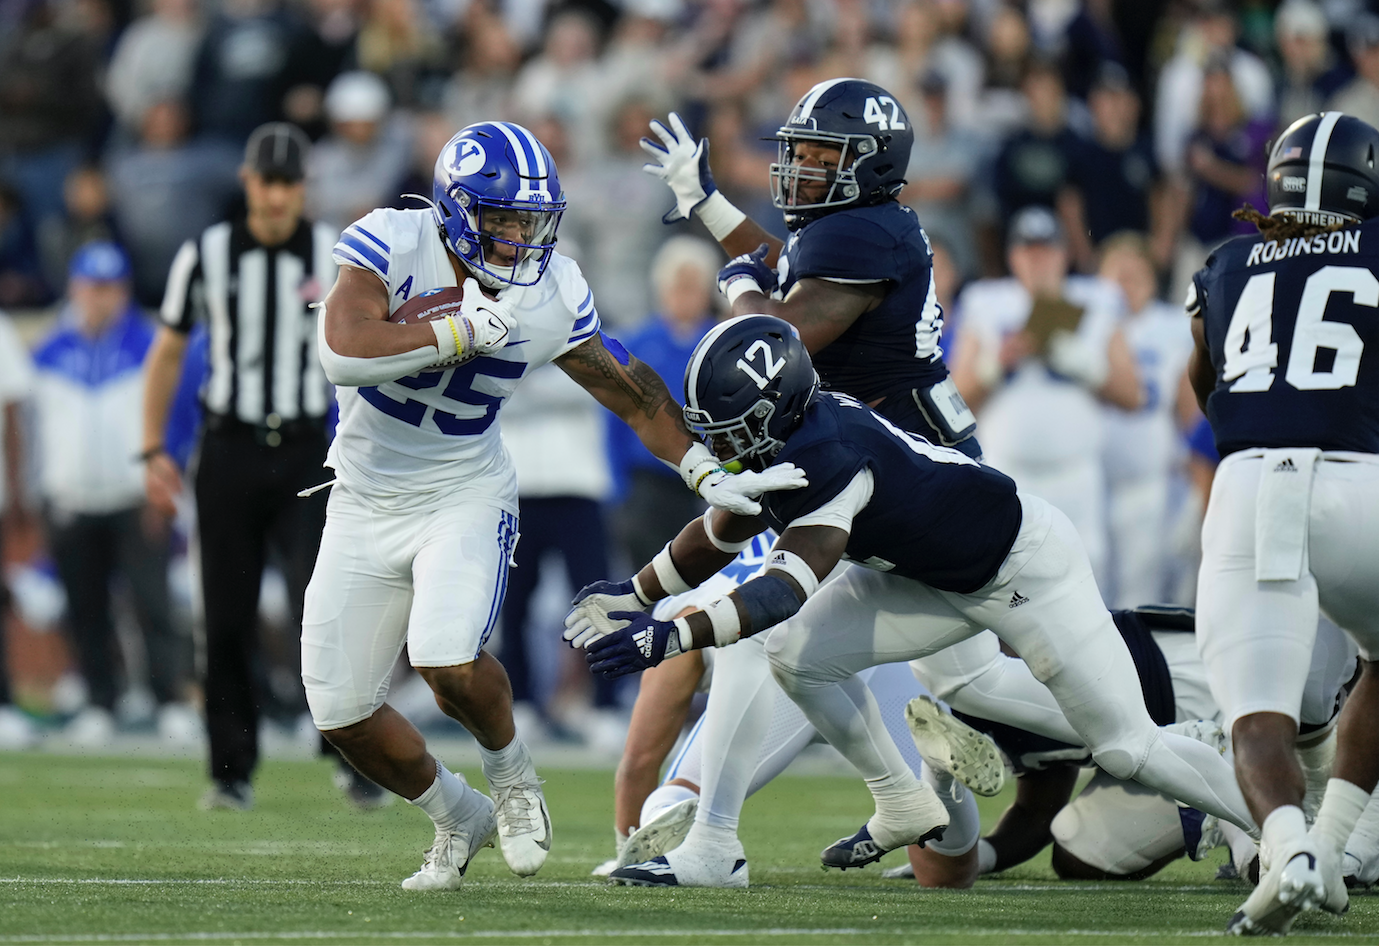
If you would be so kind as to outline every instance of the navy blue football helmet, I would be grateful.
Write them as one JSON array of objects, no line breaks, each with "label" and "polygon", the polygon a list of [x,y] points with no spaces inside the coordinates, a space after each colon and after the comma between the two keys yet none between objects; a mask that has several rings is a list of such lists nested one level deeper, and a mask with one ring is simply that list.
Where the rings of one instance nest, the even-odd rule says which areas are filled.
[{"label": "navy blue football helmet", "polygon": [[[510,122],[483,122],[464,127],[441,150],[434,167],[433,212],[444,241],[481,283],[494,290],[509,285],[525,286],[537,283],[549,263],[566,202],[551,155],[529,130]],[[511,265],[500,265],[485,258],[495,245],[511,248]]]},{"label": "navy blue football helmet", "polygon": [[[914,130],[901,104],[880,86],[858,78],[839,78],[818,83],[800,100],[774,139],[779,142],[779,157],[770,169],[774,205],[783,212],[787,225],[792,231],[823,214],[850,207],[877,204],[893,199],[903,187],[914,140]],[[829,145],[842,149],[836,170],[798,166],[797,150],[802,143]]]},{"label": "navy blue football helmet", "polygon": [[737,460],[749,468],[764,468],[779,453],[817,393],[820,382],[807,351],[793,326],[781,319],[763,315],[747,315],[728,320],[711,329],[694,349],[686,371],[684,416],[689,429],[707,441],[710,448],[725,465]]},{"label": "navy blue football helmet", "polygon": [[1335,111],[1311,114],[1297,120],[1281,134],[1272,149],[1266,173],[1267,197],[1271,216],[1286,216],[1307,224],[1327,225],[1360,222],[1379,215],[1379,130],[1358,118]]}]

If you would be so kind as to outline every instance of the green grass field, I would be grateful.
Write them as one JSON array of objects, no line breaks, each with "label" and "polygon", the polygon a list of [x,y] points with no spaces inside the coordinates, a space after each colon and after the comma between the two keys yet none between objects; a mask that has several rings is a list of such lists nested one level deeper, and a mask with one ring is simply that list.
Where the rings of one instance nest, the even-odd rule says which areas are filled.
[{"label": "green grass field", "polygon": [[[1069,884],[1055,881],[1045,857],[958,894],[921,891],[910,882],[882,880],[877,869],[827,873],[818,868],[818,850],[853,829],[869,814],[869,798],[856,778],[784,776],[748,801],[742,823],[753,883],[750,891],[652,890],[610,887],[588,875],[590,867],[611,854],[611,772],[544,769],[555,832],[551,859],[535,879],[512,877],[495,850],[476,857],[463,891],[440,894],[408,894],[397,883],[415,869],[432,833],[425,816],[402,803],[369,814],[353,811],[331,785],[328,762],[268,761],[260,770],[257,808],[250,813],[200,812],[193,805],[205,785],[201,764],[190,761],[0,753],[0,943],[74,942],[243,943],[314,942],[510,942],[1090,943],[1182,942],[1217,935],[1248,890],[1241,883],[1212,881],[1216,865],[1179,861],[1154,880],[1136,884]],[[1291,938],[1297,942],[1379,942],[1379,898],[1360,894],[1347,918],[1305,915]],[[988,822],[1005,804],[998,798],[984,807]]]}]

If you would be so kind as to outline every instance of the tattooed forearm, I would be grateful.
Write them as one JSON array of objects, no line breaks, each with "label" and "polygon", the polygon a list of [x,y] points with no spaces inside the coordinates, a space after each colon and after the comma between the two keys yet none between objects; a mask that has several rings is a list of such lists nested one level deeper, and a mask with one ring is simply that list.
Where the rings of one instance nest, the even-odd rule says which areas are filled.
[{"label": "tattooed forearm", "polygon": [[664,382],[652,368],[634,357],[624,366],[596,338],[578,347],[560,359],[560,365],[606,406],[625,420],[631,421],[632,415],[639,414],[651,421],[662,412],[671,417],[677,428],[688,435],[681,413]]}]

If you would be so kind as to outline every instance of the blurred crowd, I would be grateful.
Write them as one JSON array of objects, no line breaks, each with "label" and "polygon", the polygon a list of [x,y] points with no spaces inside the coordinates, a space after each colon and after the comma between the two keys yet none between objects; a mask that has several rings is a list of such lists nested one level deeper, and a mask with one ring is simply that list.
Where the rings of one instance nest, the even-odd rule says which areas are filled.
[{"label": "blurred crowd", "polygon": [[[1262,208],[1266,142],[1308,111],[1335,107],[1379,125],[1379,19],[1362,0],[1147,0],[579,0],[3,0],[0,4],[0,306],[15,315],[29,350],[51,351],[55,333],[90,309],[90,271],[73,265],[79,249],[105,240],[127,253],[124,306],[157,308],[177,247],[242,202],[237,175],[247,134],[265,121],[291,120],[314,140],[307,168],[307,217],[341,228],[375,206],[421,207],[409,194],[429,195],[435,154],[456,129],[477,120],[510,119],[529,126],[555,156],[570,205],[558,237],[589,278],[604,325],[677,387],[688,352],[720,310],[713,278],[723,256],[694,224],[661,222],[674,200],[661,182],[641,172],[648,120],[677,110],[696,133],[710,137],[713,174],[728,198],[769,229],[785,234],[766,187],[775,129],[814,82],[844,74],[870,79],[894,93],[917,133],[903,201],[914,207],[933,242],[950,366],[965,334],[1000,330],[968,316],[987,281],[1009,276],[1032,291],[1018,248],[1040,243],[1010,229],[1025,208],[1048,208],[1058,274],[1101,281],[1138,366],[1139,400],[1100,399],[1097,411],[1156,410],[1155,435],[1134,427],[1078,442],[1104,453],[1101,487],[1109,492],[1150,468],[1162,474],[1159,527],[1133,550],[1117,550],[1115,498],[1086,527],[1105,530],[1107,600],[1122,604],[1127,576],[1151,574],[1132,594],[1191,602],[1197,513],[1213,456],[1190,400],[1179,396],[1188,325],[1163,320],[1213,246],[1247,228],[1229,215],[1245,201]],[[503,415],[528,504],[570,496],[595,504],[610,519],[604,555],[614,572],[650,556],[692,511],[677,478],[558,379],[523,387]],[[123,656],[125,689],[153,678],[162,704],[194,701],[190,650],[176,594],[170,616],[148,618],[139,599],[130,607],[178,669],[169,676]],[[587,679],[549,655],[550,635],[534,648],[528,699],[543,723],[559,728],[552,704],[589,699]],[[31,435],[20,485],[5,501],[8,524],[63,499],[49,467],[65,455]],[[8,528],[11,561],[61,557],[52,515],[46,530]],[[505,649],[562,603],[529,580],[518,621],[505,623]],[[42,384],[22,384],[0,350],[0,399],[41,410]],[[43,599],[26,566],[9,570],[37,622]],[[75,712],[82,702],[27,695],[26,706]],[[7,439],[42,425],[13,411]],[[1001,398],[984,386],[979,421]],[[1078,420],[1045,417],[1057,437]],[[614,713],[616,693],[595,697]]]}]

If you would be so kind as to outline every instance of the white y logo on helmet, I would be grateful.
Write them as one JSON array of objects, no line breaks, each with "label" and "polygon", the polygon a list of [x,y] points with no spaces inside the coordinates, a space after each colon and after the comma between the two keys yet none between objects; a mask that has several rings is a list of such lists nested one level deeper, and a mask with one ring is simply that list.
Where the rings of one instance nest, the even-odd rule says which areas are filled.
[{"label": "white y logo on helmet", "polygon": [[451,164],[451,171],[454,176],[461,177],[468,176],[479,172],[487,164],[487,156],[482,146],[475,140],[468,138],[464,138],[456,143],[454,155]]},{"label": "white y logo on helmet", "polygon": [[[736,366],[748,375],[760,390],[764,390],[768,383],[778,375],[785,366],[786,361],[783,357],[778,360],[773,360],[773,354],[770,347],[766,341],[758,339],[747,350],[743,358],[737,359]],[[749,364],[760,353],[765,374],[760,373]]]}]

